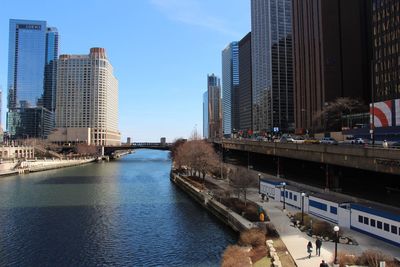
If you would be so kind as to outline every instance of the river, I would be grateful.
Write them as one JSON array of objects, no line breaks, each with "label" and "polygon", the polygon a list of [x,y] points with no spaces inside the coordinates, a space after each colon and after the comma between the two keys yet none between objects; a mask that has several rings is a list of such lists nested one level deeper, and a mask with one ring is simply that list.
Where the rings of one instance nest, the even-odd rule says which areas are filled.
[{"label": "river", "polygon": [[219,266],[221,254],[228,244],[236,243],[237,235],[204,210],[169,181],[170,162],[167,151],[139,150],[133,154],[126,156],[119,160],[107,163],[98,163],[25,175],[0,178],[0,266]]}]

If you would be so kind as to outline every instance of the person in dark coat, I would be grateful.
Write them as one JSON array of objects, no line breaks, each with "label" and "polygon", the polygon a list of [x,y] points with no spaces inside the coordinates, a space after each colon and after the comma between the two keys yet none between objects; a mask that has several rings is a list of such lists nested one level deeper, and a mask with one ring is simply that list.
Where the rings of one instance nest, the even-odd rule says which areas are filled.
[{"label": "person in dark coat", "polygon": [[320,267],[329,267],[327,263],[323,260],[322,261],[320,265]]},{"label": "person in dark coat", "polygon": [[320,240],[318,237],[315,243],[316,243],[316,255],[319,256],[320,256],[320,251],[322,244],[321,238]]},{"label": "person in dark coat", "polygon": [[311,256],[313,248],[311,241],[309,241],[307,245],[307,253],[309,254],[308,257],[309,258],[311,258]]}]

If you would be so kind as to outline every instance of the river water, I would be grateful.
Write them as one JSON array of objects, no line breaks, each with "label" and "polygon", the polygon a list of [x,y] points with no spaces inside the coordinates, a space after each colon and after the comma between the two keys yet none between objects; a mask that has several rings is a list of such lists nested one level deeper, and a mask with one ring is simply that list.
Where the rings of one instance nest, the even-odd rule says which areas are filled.
[{"label": "river water", "polygon": [[87,165],[25,175],[0,178],[0,266],[218,266],[222,252],[228,244],[236,242],[237,237],[235,233],[204,210],[169,181],[170,162],[167,151],[139,150],[132,154],[110,163],[95,163]]}]

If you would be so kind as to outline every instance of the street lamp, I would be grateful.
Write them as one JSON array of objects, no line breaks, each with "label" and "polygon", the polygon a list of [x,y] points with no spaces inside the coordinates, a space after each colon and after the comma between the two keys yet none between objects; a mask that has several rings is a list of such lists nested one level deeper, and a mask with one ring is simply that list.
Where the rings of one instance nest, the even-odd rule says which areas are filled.
[{"label": "street lamp", "polygon": [[336,235],[335,242],[335,256],[334,263],[335,265],[338,264],[337,257],[337,245],[339,237],[339,228],[340,230],[339,226],[335,225],[333,229]]},{"label": "street lamp", "polygon": [[305,194],[303,191],[301,194],[302,200],[301,205],[302,213],[302,217],[301,224],[304,225],[304,200]]},{"label": "street lamp", "polygon": [[285,210],[285,199],[286,201],[285,196],[285,189],[286,183],[284,182],[282,182],[281,185],[283,189],[283,210]]}]

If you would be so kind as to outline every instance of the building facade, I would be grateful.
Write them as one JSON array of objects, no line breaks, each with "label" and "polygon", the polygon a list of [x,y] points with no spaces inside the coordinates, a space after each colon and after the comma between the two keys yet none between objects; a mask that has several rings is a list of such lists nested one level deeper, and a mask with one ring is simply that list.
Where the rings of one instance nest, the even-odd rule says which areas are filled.
[{"label": "building facade", "polygon": [[236,127],[238,131],[245,132],[251,132],[253,127],[252,118],[252,72],[251,49],[251,33],[249,33],[239,41],[239,83],[238,88],[235,95],[235,100],[234,102],[237,107],[237,114],[238,122]]},{"label": "building facade", "polygon": [[[74,131],[88,133],[86,138],[85,143],[96,145],[119,145],[121,136],[118,130],[118,82],[113,73],[113,68],[107,57],[104,48],[90,48],[90,55],[61,55],[57,63],[57,79],[56,124],[57,130],[50,139],[55,142],[54,136],[63,136],[63,132],[67,132],[67,128],[79,128],[84,129],[81,131],[76,130]],[[68,142],[79,141],[75,139]]]},{"label": "building facade", "polygon": [[203,93],[203,138],[206,139],[208,138],[209,131],[208,129],[209,125],[208,108],[208,89],[207,91]]},{"label": "building facade", "polygon": [[233,129],[237,127],[237,113],[236,106],[234,102],[235,96],[235,92],[239,83],[239,51],[238,42],[231,42],[222,52],[222,100],[223,104],[222,108],[223,116],[222,120],[223,122],[223,132],[224,136],[230,136]]},{"label": "building facade", "polygon": [[214,139],[217,138],[221,138],[223,133],[222,124],[221,97],[221,93],[220,78],[219,78],[213,74],[207,76],[208,94],[208,138]]},{"label": "building facade", "polygon": [[[43,105],[48,85],[53,91],[55,87],[54,74],[54,67],[50,67],[58,57],[58,33],[56,28],[48,28],[46,21],[22,20],[17,20],[11,19],[9,25],[9,43],[8,66],[8,98],[7,129],[12,138],[24,138],[28,137],[45,138],[53,127],[52,123],[53,119],[48,120],[48,116],[53,116],[52,110],[47,107],[55,104]],[[24,125],[25,118],[38,115],[43,114],[43,118],[38,118],[37,123],[31,123],[28,125]]]},{"label": "building facade", "polygon": [[272,131],[277,129],[281,131],[286,131],[294,128],[293,78],[292,34],[292,0],[251,0],[251,22],[252,32],[251,36],[252,56],[253,116],[253,128],[255,132]]},{"label": "building facade", "polygon": [[400,99],[400,2],[392,0],[373,0],[372,15],[373,49],[374,88],[374,102],[396,99]]},{"label": "building facade", "polygon": [[295,116],[296,128],[299,133],[308,130],[312,132],[322,130],[324,123],[321,118],[317,118],[326,104],[340,97],[347,97],[359,99],[366,103],[370,101],[370,52],[369,39],[370,29],[368,0],[331,0],[327,1],[321,0],[293,0],[293,24],[294,46],[295,76]]}]

